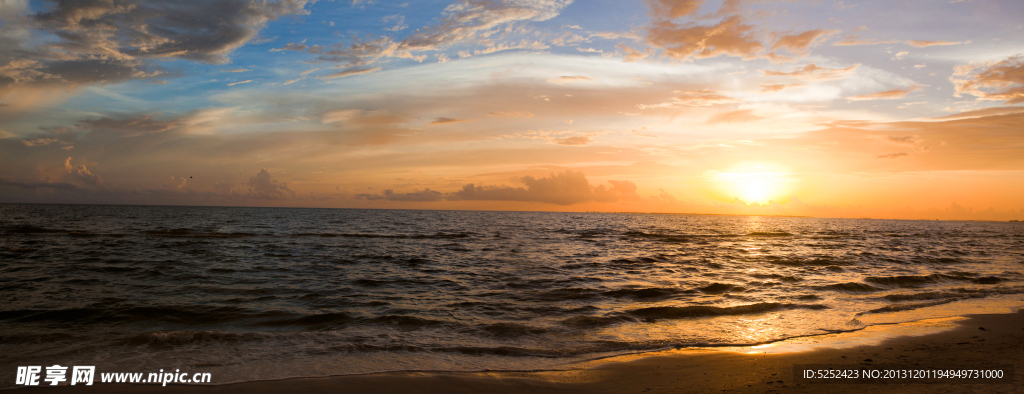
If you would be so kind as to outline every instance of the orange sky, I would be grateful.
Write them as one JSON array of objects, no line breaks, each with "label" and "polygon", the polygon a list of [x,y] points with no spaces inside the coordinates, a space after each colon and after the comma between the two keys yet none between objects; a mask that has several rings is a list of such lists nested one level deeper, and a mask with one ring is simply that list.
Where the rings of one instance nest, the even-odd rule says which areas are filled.
[{"label": "orange sky", "polygon": [[927,219],[1024,220],[1024,24],[1024,4],[1011,1],[904,2],[834,2],[657,0],[628,2],[550,0],[386,2],[282,0],[265,4],[222,1],[159,8],[144,0],[127,7],[19,0],[0,2],[0,202],[99,203],[445,209],[670,212]]}]

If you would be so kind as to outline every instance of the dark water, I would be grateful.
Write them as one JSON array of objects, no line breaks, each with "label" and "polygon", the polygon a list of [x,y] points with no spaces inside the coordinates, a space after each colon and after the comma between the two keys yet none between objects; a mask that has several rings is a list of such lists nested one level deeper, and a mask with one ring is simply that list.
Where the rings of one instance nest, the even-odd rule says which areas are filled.
[{"label": "dark water", "polygon": [[757,343],[921,318],[998,311],[1024,302],[1024,223],[907,221],[677,215],[185,207],[0,205],[0,372],[0,387],[12,386],[17,365],[96,365],[98,371],[149,372],[172,368],[213,374],[214,382],[402,370],[541,369],[601,356],[675,347]]}]

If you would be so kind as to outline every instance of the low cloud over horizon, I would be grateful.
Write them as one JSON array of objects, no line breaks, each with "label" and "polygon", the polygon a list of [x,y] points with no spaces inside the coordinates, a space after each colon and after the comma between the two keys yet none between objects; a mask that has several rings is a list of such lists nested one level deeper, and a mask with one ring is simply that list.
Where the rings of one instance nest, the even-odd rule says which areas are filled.
[{"label": "low cloud over horizon", "polygon": [[551,173],[549,177],[535,178],[531,176],[523,176],[518,181],[526,187],[500,186],[477,186],[471,183],[454,192],[443,193],[428,189],[404,193],[395,193],[392,189],[384,190],[383,194],[356,194],[356,198],[374,201],[384,200],[393,201],[417,201],[421,202],[446,200],[451,201],[504,201],[537,202],[560,205],[570,205],[591,202],[617,202],[622,200],[637,199],[636,185],[628,181],[609,181],[608,185],[591,185],[583,173],[568,170],[562,173]]}]

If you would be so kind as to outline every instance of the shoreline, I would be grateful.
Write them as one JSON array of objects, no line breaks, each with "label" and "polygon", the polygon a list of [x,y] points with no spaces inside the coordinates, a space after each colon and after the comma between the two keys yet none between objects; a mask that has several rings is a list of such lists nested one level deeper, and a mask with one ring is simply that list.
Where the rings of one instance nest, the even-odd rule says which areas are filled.
[{"label": "shoreline", "polygon": [[[545,393],[580,392],[636,393],[669,392],[858,392],[873,390],[911,392],[936,392],[942,390],[984,392],[1024,392],[1024,308],[1011,313],[970,315],[899,324],[901,331],[872,326],[862,330],[788,340],[756,346],[733,348],[690,348],[610,357],[575,364],[573,369],[549,371],[488,371],[466,372],[411,371],[258,381],[205,385],[111,384],[97,383],[93,386],[63,386],[61,393],[238,393],[253,394],[294,391],[339,391],[357,393],[410,393],[488,392],[499,393],[535,392]],[[794,381],[793,364],[844,364],[858,368],[874,366],[945,369],[977,367],[996,363],[1014,365],[1013,383],[948,383],[937,381],[922,383],[802,383]],[[13,394],[53,388],[52,387],[15,388]]]}]

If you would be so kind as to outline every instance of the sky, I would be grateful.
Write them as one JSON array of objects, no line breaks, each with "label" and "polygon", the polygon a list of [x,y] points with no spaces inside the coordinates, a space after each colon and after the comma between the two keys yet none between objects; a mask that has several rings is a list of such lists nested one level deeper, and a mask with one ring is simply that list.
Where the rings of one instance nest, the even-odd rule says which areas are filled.
[{"label": "sky", "polygon": [[402,0],[153,1],[135,0],[0,0],[0,202],[691,213],[911,219],[1024,220],[1024,2],[979,0],[892,1],[652,0]]}]

